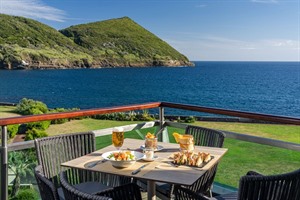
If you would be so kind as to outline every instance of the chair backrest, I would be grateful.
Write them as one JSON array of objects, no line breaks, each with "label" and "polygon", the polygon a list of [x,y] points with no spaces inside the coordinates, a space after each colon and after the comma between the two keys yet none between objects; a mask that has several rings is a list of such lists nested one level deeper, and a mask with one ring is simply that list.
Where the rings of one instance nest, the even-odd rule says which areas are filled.
[{"label": "chair backrest", "polygon": [[107,189],[103,191],[100,191],[96,194],[88,194],[78,190],[69,183],[70,177],[68,177],[68,172],[63,170],[60,174],[60,178],[61,184],[64,194],[65,199],[68,200],[103,200],[119,199],[126,200],[142,200],[140,189],[136,184],[132,183],[127,184],[120,186],[115,187],[111,189]]},{"label": "chair backrest", "polygon": [[267,176],[259,175],[250,175],[241,177],[239,187],[238,195],[238,199],[243,200],[245,199],[250,200],[262,199],[267,200],[293,200],[300,199],[300,167],[298,170],[288,173],[284,174]]},{"label": "chair backrest", "polygon": [[58,192],[53,183],[44,176],[43,171],[41,165],[38,165],[34,170],[35,177],[38,185],[41,197],[44,200],[59,200]]},{"label": "chair backrest", "polygon": [[60,172],[62,171],[61,163],[68,161],[87,154],[93,152],[95,149],[95,137],[94,133],[90,132],[86,132],[84,133],[80,133],[68,134],[50,137],[40,138],[35,140],[35,145],[38,162],[42,167],[45,177],[49,179],[54,183],[55,187],[60,187],[60,182],[58,177]]},{"label": "chair backrest", "polygon": [[225,135],[223,132],[216,130],[202,127],[194,126],[188,126],[186,129],[185,133],[188,134],[193,135],[195,143],[195,145],[201,146],[216,147],[223,147],[223,146]]}]

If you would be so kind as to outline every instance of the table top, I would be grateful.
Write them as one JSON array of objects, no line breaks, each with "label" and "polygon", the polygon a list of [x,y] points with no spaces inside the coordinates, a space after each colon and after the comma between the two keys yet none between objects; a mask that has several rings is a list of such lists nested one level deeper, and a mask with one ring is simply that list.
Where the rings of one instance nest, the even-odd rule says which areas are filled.
[{"label": "table top", "polygon": [[[117,168],[113,167],[109,161],[102,163],[90,168],[90,164],[98,161],[104,159],[100,156],[104,153],[110,151],[114,151],[117,149],[112,145],[96,151],[92,153],[75,159],[61,164],[62,166],[67,167],[82,169],[93,171],[104,172],[104,173],[121,175],[131,177],[153,181],[164,182],[183,185],[191,185],[199,178],[209,169],[216,164],[227,151],[227,148],[220,148],[199,146],[195,146],[195,152],[203,152],[210,153],[214,158],[201,168],[180,165],[178,168],[168,163],[171,161],[170,156],[174,153],[179,151],[179,144],[158,142],[158,145],[162,145],[163,149],[155,152],[155,156],[158,156],[158,158],[151,162],[149,162],[142,160],[137,161],[136,163],[126,168]],[[144,140],[130,139],[126,138],[124,142],[122,149],[126,150],[130,149],[131,150],[142,151],[140,147],[144,144]],[[140,167],[146,163],[150,164],[145,167],[138,173],[135,176],[130,173]]]}]

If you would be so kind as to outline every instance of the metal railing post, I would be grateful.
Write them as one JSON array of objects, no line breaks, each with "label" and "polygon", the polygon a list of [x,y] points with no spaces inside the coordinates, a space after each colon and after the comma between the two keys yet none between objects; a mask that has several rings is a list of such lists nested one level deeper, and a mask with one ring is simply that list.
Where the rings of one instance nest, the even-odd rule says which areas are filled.
[{"label": "metal railing post", "polygon": [[2,131],[1,144],[2,142],[1,149],[1,184],[1,200],[7,200],[8,198],[8,161],[7,156],[8,158],[7,140],[7,126],[2,126]]},{"label": "metal railing post", "polygon": [[[159,107],[159,116],[160,130],[163,128],[164,120],[164,108],[163,107]],[[163,141],[163,131],[160,135],[159,133],[158,139],[159,141]]]}]

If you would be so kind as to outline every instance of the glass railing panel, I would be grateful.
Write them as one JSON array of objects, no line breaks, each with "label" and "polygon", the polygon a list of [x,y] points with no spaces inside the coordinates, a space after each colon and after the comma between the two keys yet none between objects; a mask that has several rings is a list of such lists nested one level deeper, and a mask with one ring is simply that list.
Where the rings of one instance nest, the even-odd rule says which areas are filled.
[{"label": "glass railing panel", "polygon": [[18,199],[39,199],[39,192],[34,175],[34,169],[37,164],[35,149],[28,149],[24,150],[16,151],[9,152],[8,157],[8,189],[9,199],[17,198]]},{"label": "glass railing panel", "polygon": [[268,175],[285,173],[293,171],[299,169],[300,163],[300,152],[296,151],[279,148],[265,145],[226,138],[225,140],[224,147],[229,149],[228,151],[221,160],[220,165],[219,163],[217,174],[214,181],[233,187],[238,187],[240,177],[245,175],[249,171],[256,171],[263,174]]}]

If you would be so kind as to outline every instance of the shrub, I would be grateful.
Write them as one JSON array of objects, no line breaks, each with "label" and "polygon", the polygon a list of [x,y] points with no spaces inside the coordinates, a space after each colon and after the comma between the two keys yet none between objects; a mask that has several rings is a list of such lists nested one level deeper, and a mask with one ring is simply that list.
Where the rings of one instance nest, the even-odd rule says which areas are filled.
[{"label": "shrub", "polygon": [[30,129],[26,131],[25,141],[32,140],[36,139],[37,138],[47,137],[48,135],[44,130],[40,130],[35,128],[31,129]]},{"label": "shrub", "polygon": [[48,111],[47,105],[40,101],[36,101],[31,99],[23,98],[17,105],[16,111],[21,114],[24,115],[29,115],[40,114],[47,113]]},{"label": "shrub", "polygon": [[183,121],[180,117],[179,115],[177,118],[177,122],[180,123],[184,122]]},{"label": "shrub", "polygon": [[95,119],[108,120],[115,120],[117,115],[117,113],[108,113],[110,114],[96,115],[95,115],[91,117]]},{"label": "shrub", "polygon": [[127,117],[126,118],[126,113],[122,112],[118,112],[120,113],[116,113],[116,116],[114,120],[121,121],[126,121]]},{"label": "shrub", "polygon": [[[63,119],[56,119],[51,121],[51,124],[62,124],[70,120],[66,118]],[[69,109],[61,108],[58,108],[50,110],[51,113],[57,113],[70,111]]]},{"label": "shrub", "polygon": [[50,125],[51,121],[39,121],[41,122],[36,122],[28,123],[26,127],[27,129],[27,130],[35,128],[35,129],[46,130]]},{"label": "shrub", "polygon": [[19,125],[17,124],[15,125],[8,125],[7,127],[7,131],[10,139],[11,138],[15,137],[15,136],[18,132]]},{"label": "shrub", "polygon": [[38,200],[39,198],[39,196],[36,190],[32,189],[23,189],[19,191],[15,197],[11,198],[11,200]]},{"label": "shrub", "polygon": [[133,111],[129,111],[131,112],[128,112],[126,119],[129,121],[133,121],[137,120],[136,116],[137,114]]},{"label": "shrub", "polygon": [[186,123],[194,123],[196,121],[195,117],[191,116],[189,116],[185,118],[184,121]]},{"label": "shrub", "polygon": [[152,121],[156,119],[151,115],[150,115],[148,110],[142,110],[144,111],[140,114],[139,112],[136,116],[137,120],[142,121]]}]

